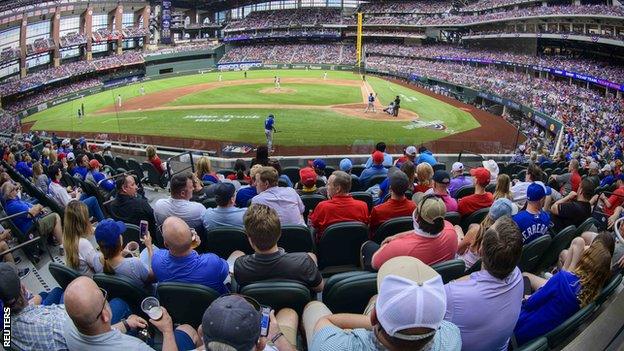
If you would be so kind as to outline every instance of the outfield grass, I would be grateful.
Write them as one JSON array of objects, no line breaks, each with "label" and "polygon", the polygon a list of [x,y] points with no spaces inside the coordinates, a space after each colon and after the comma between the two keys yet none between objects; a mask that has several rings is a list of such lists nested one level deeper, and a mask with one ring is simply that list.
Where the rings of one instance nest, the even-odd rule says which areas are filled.
[{"label": "outfield grass", "polygon": [[[443,102],[390,82],[372,77],[367,79],[384,105],[401,94],[402,108],[416,112],[422,121],[442,121],[448,128],[447,132],[421,128],[409,129],[410,121],[383,121],[367,120],[343,115],[328,109],[197,109],[124,112],[98,115],[92,113],[114,104],[114,97],[120,94],[125,99],[138,95],[139,86],[143,85],[147,93],[218,80],[218,72],[200,75],[186,76],[145,82],[108,91],[56,106],[26,118],[24,122],[35,122],[33,130],[78,131],[104,133],[126,133],[157,136],[174,136],[260,144],[265,142],[263,128],[264,117],[271,113],[277,115],[276,128],[282,132],[275,135],[275,144],[285,146],[334,145],[350,145],[373,141],[383,140],[390,144],[413,144],[437,139],[451,134],[479,127],[478,122],[468,113]],[[175,105],[209,104],[263,104],[268,103],[273,104],[328,105],[361,101],[360,88],[323,84],[321,78],[323,71],[281,70],[277,71],[248,71],[248,78],[268,78],[277,74],[281,77],[319,77],[319,84],[303,84],[295,89],[304,94],[258,94],[259,86],[241,85],[207,91],[186,96],[176,100]],[[350,72],[339,72],[329,71],[329,78],[348,79],[362,79]],[[242,72],[223,72],[223,80],[242,80]],[[81,103],[85,104],[86,116],[82,122],[78,121],[75,114]],[[209,118],[196,118],[192,116],[213,116]],[[291,84],[282,84],[285,88]]]},{"label": "outfield grass", "polygon": [[[232,86],[227,86],[203,91],[183,96],[177,99],[169,105],[234,104],[284,104],[307,105],[316,105],[323,106],[341,104],[357,103],[362,101],[361,88],[353,86],[331,86],[331,94],[327,93],[328,86],[317,84],[283,83],[280,90],[285,93],[266,93],[261,91],[265,89],[274,91],[274,84],[256,84]],[[294,90],[294,92],[286,92],[290,89]]]}]

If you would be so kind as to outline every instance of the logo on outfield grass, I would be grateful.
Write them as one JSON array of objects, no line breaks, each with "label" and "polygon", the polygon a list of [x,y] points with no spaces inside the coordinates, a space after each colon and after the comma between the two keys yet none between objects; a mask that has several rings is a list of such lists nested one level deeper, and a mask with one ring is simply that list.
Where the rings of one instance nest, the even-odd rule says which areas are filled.
[{"label": "logo on outfield grass", "polygon": [[187,119],[193,120],[196,122],[207,122],[224,123],[229,122],[236,119],[258,119],[261,117],[257,115],[235,115],[228,114],[224,115],[188,115],[182,118]]},{"label": "logo on outfield grass", "polygon": [[441,131],[446,131],[447,129],[443,121],[433,121],[429,122],[417,120],[413,120],[407,125],[403,126],[403,128],[411,130],[412,129],[419,129],[423,128]]}]

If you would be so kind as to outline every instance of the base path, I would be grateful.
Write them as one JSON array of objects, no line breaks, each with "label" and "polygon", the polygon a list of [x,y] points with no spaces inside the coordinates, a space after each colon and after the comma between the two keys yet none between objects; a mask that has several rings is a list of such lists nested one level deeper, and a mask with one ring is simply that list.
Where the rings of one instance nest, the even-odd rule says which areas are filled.
[{"label": "base path", "polygon": [[[398,117],[394,117],[384,112],[379,100],[375,101],[376,112],[364,112],[367,106],[368,94],[374,91],[368,83],[357,80],[337,79],[329,79],[321,81],[316,78],[281,78],[281,84],[320,84],[318,83],[333,85],[359,87],[362,93],[363,103],[327,106],[309,105],[265,104],[215,104],[170,106],[166,105],[182,96],[208,90],[216,89],[222,87],[265,83],[272,84],[273,78],[253,79],[213,82],[169,89],[131,98],[122,103],[122,108],[117,108],[114,104],[95,112],[95,115],[118,112],[138,112],[173,110],[211,109],[306,109],[328,109],[349,116],[366,119],[388,121],[414,120],[420,118],[416,113],[403,109]],[[270,88],[263,89],[263,93],[289,93],[284,86],[282,89]]]}]

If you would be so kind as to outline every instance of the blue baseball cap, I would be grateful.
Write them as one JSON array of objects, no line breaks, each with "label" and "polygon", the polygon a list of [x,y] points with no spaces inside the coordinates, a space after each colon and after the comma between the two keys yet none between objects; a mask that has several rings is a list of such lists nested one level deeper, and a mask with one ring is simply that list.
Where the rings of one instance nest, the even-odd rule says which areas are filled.
[{"label": "blue baseball cap", "polygon": [[351,170],[352,168],[352,162],[350,159],[346,158],[345,158],[341,160],[339,166],[340,170],[343,171],[347,172]]},{"label": "blue baseball cap", "polygon": [[537,183],[539,182],[535,182],[531,184],[530,184],[528,188],[527,189],[527,200],[530,201],[538,201],[545,197],[545,196],[550,195],[551,191],[550,188],[547,187],[542,184]]},{"label": "blue baseball cap", "polygon": [[622,174],[617,175],[616,180],[619,180],[624,181],[624,173],[620,173]]},{"label": "blue baseball cap", "polygon": [[126,227],[125,223],[120,221],[116,221],[112,219],[105,219],[100,221],[95,230],[96,241],[110,247],[113,247],[117,245],[119,241],[119,237],[126,231]]},{"label": "blue baseball cap", "polygon": [[315,159],[313,162],[313,166],[316,168],[323,170],[326,168],[326,163],[321,159]]},{"label": "blue baseball cap", "polygon": [[501,217],[506,216],[512,216],[514,215],[519,211],[516,205],[512,203],[509,199],[503,198],[498,198],[491,206],[489,211],[489,215],[494,221]]}]

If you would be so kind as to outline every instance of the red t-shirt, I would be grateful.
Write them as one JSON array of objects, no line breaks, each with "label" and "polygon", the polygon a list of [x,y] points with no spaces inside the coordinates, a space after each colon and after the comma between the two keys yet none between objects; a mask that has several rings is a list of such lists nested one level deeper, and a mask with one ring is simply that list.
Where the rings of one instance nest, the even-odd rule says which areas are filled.
[{"label": "red t-shirt", "polygon": [[367,224],[369,219],[368,208],[367,204],[362,201],[354,199],[351,195],[334,195],[331,199],[320,202],[309,216],[310,223],[316,230],[316,234],[317,242],[321,238],[326,228],[332,224],[340,222],[357,221]]},{"label": "red t-shirt", "polygon": [[616,189],[613,193],[608,199],[608,200],[611,205],[611,207],[605,207],[605,213],[609,216],[613,215],[614,212],[616,208],[624,203],[624,186]]},{"label": "red t-shirt", "polygon": [[390,219],[403,216],[411,216],[417,205],[412,201],[406,198],[401,200],[397,200],[390,198],[386,202],[374,207],[370,216],[370,227],[371,237],[380,225]]},{"label": "red t-shirt", "polygon": [[400,256],[409,256],[417,258],[427,265],[431,265],[437,263],[449,260],[454,258],[457,252],[458,244],[458,238],[453,225],[449,222],[445,220],[445,225],[442,231],[435,236],[430,236],[426,234],[419,234],[413,231],[411,235],[407,235],[403,237],[395,239],[384,245],[373,255],[372,267],[377,270],[387,261],[392,258]]},{"label": "red t-shirt", "polygon": [[432,188],[432,186],[431,186],[416,184],[414,187],[414,191],[412,192],[416,193],[419,192],[423,192],[423,193]]},{"label": "red t-shirt", "polygon": [[480,209],[490,207],[494,201],[493,194],[489,192],[485,192],[484,194],[474,194],[461,198],[458,202],[458,211],[462,217],[470,214]]},{"label": "red t-shirt", "polygon": [[157,172],[161,175],[165,172],[164,171],[161,160],[160,160],[159,156],[156,156],[152,159],[148,161],[153,165]]},{"label": "red t-shirt", "polygon": [[[231,174],[226,177],[226,178],[230,180],[238,180],[236,174]],[[250,177],[245,174],[242,180],[248,183],[252,182],[251,181],[251,177]]]},{"label": "red t-shirt", "polygon": [[579,187],[582,180],[582,179],[579,173],[575,171],[574,170],[571,174],[570,183],[571,183],[572,191],[578,192]]}]

